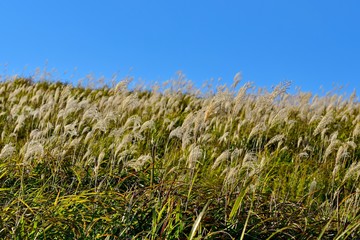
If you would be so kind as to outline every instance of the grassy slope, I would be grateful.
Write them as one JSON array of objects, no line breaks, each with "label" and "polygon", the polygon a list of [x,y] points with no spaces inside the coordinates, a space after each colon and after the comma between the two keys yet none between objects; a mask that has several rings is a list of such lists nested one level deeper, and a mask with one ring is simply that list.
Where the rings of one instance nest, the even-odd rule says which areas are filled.
[{"label": "grassy slope", "polygon": [[225,88],[216,94],[202,98],[179,91],[166,91],[162,94],[156,92],[128,91],[126,81],[111,89],[90,90],[57,83],[33,83],[26,78],[0,83],[0,204],[0,238],[35,239],[158,239],[215,238],[226,239],[272,239],[360,238],[360,186],[359,182],[360,168],[360,104],[352,98],[343,101],[339,96],[313,97],[305,92],[291,97],[285,93],[286,86],[279,85],[272,93],[261,92],[256,95],[247,94],[247,83],[235,93]]}]

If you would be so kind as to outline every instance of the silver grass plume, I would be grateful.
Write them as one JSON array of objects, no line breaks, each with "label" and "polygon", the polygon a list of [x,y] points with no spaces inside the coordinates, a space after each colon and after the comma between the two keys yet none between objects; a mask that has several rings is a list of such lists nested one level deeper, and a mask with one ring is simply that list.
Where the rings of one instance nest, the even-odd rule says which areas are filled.
[{"label": "silver grass plume", "polygon": [[337,138],[337,132],[336,132],[331,136],[331,140],[330,143],[326,149],[324,155],[324,159],[325,161],[328,157],[333,151],[340,143],[340,142]]},{"label": "silver grass plume", "polygon": [[105,156],[105,152],[103,150],[96,159],[96,163],[94,167],[94,170],[96,177],[98,173],[98,171],[103,160]]},{"label": "silver grass plume", "polygon": [[84,142],[85,144],[89,143],[89,141],[93,138],[94,134],[94,130],[93,132],[92,130],[88,132],[85,137]]},{"label": "silver grass plume", "polygon": [[353,138],[356,138],[360,136],[360,122],[358,123],[357,123],[352,133]]},{"label": "silver grass plume", "polygon": [[298,154],[298,156],[301,160],[303,158],[307,159],[309,156],[310,155],[306,152],[302,152]]},{"label": "silver grass plume", "polygon": [[309,194],[311,198],[316,191],[317,189],[317,182],[315,178],[314,178],[312,182],[310,183],[309,190]]},{"label": "silver grass plume", "polygon": [[175,130],[174,129],[174,127],[178,119],[179,118],[177,118],[173,120],[172,121],[167,118],[164,120],[164,124],[168,124],[168,125],[166,129],[169,131]]},{"label": "silver grass plume", "polygon": [[182,126],[185,131],[186,131],[190,130],[192,125],[194,124],[195,116],[193,113],[189,113],[184,120]]},{"label": "silver grass plume", "polygon": [[204,116],[205,112],[202,110],[200,110],[195,113],[194,125],[194,129],[193,129],[195,137],[196,136],[198,136],[202,134],[204,129],[206,126],[206,124],[204,124]]},{"label": "silver grass plume", "polygon": [[252,177],[259,169],[257,169],[257,157],[254,152],[250,152],[246,153],[242,164],[241,169],[245,169],[247,174],[247,177]]},{"label": "silver grass plume", "polygon": [[43,156],[44,152],[44,150],[43,146],[39,141],[35,140],[36,141],[31,141],[26,144],[26,150],[24,156],[24,162],[28,162],[28,160],[32,157],[36,156],[39,157]]},{"label": "silver grass plume", "polygon": [[213,170],[217,168],[222,162],[229,160],[231,155],[229,150],[226,150],[220,154],[216,159],[214,163],[211,168]]},{"label": "silver grass plume", "polygon": [[128,144],[132,142],[133,140],[133,135],[130,133],[129,133],[125,135],[124,136],[121,141],[120,144],[117,145],[115,151],[115,156],[118,156],[118,153],[127,148]]},{"label": "silver grass plume", "polygon": [[321,134],[321,141],[327,141],[327,137],[326,133],[328,132],[329,128],[325,127],[324,129],[323,127],[323,131],[322,129],[320,136]]},{"label": "silver grass plume", "polygon": [[128,96],[123,100],[121,107],[123,110],[132,111],[139,107],[140,107],[140,102],[138,97],[133,94],[132,94]]},{"label": "silver grass plume", "polygon": [[303,141],[303,137],[301,135],[298,139],[297,144],[297,148],[299,148]]},{"label": "silver grass plume", "polygon": [[125,166],[127,167],[131,167],[132,168],[136,171],[142,170],[140,169],[147,163],[151,161],[152,157],[149,155],[142,155],[136,159],[134,159],[130,161],[126,162]]},{"label": "silver grass plume", "polygon": [[338,150],[336,155],[335,164],[339,164],[341,160],[346,158],[350,155],[348,151],[347,150],[347,145],[346,147],[342,146],[340,146]]},{"label": "silver grass plume", "polygon": [[169,137],[169,139],[171,139],[175,137],[179,139],[182,139],[183,135],[183,131],[184,132],[182,127],[178,127],[176,128],[170,132]]},{"label": "silver grass plume", "polygon": [[118,128],[111,130],[110,135],[111,136],[115,137],[115,139],[118,139],[123,136],[126,130],[122,127],[121,127],[119,128]]},{"label": "silver grass plume", "polygon": [[235,149],[232,151],[230,159],[231,159],[231,162],[235,162],[236,160],[240,160],[239,159],[243,154],[244,153],[244,149],[240,148],[242,149],[235,148],[237,149]]},{"label": "silver grass plume", "polygon": [[318,135],[318,134],[324,130],[328,125],[334,121],[333,114],[331,111],[327,113],[321,120],[315,129],[313,135],[314,136]]},{"label": "silver grass plume", "polygon": [[92,106],[94,107],[91,107],[84,112],[81,122],[83,122],[88,119],[93,120],[97,120],[101,118],[101,115],[98,110],[96,106]]},{"label": "silver grass plume", "polygon": [[185,131],[183,134],[182,139],[182,149],[184,152],[187,147],[188,146],[191,144],[191,136],[189,131]]},{"label": "silver grass plume", "polygon": [[71,148],[73,147],[75,149],[78,147],[80,147],[81,140],[84,138],[81,136],[80,137],[72,139],[69,143],[68,145],[70,149]]},{"label": "silver grass plume", "polygon": [[208,142],[212,141],[213,135],[209,133],[204,133],[206,134],[202,134],[199,139],[199,142],[205,144],[210,143]]},{"label": "silver grass plume", "polygon": [[38,139],[42,138],[43,133],[42,132],[42,131],[38,129],[35,129],[31,131],[30,135],[30,139],[33,140],[40,140]]},{"label": "silver grass plume", "polygon": [[128,85],[134,80],[131,78],[127,78],[129,77],[126,78],[122,80],[117,84],[116,83],[115,89],[114,87],[115,92],[128,92]]},{"label": "silver grass plume", "polygon": [[226,173],[226,175],[224,181],[224,185],[230,188],[231,188],[231,186],[235,184],[238,180],[239,170],[239,166],[234,166],[236,167],[229,167],[222,173]]},{"label": "silver grass plume", "polygon": [[189,169],[194,169],[196,165],[196,163],[200,160],[201,160],[203,153],[199,146],[192,146],[192,148],[189,155],[187,162],[187,164]]},{"label": "silver grass plume", "polygon": [[67,135],[65,136],[70,135],[71,137],[75,136],[78,136],[78,133],[76,129],[76,123],[70,123],[72,124],[68,124],[64,126],[64,135]]},{"label": "silver grass plume", "polygon": [[243,73],[239,72],[234,76],[233,82],[231,86],[231,88],[235,89],[242,79],[242,74]]},{"label": "silver grass plume", "polygon": [[348,141],[347,140],[346,145],[349,146],[354,150],[357,148],[357,144],[353,141]]},{"label": "silver grass plume", "polygon": [[356,180],[359,178],[360,170],[360,162],[353,162],[346,172],[346,173],[343,179],[343,183],[344,183],[349,179],[355,176]]},{"label": "silver grass plume", "polygon": [[277,134],[279,135],[276,135],[269,140],[269,141],[265,146],[265,147],[270,145],[274,143],[280,142],[280,141],[284,140],[285,136],[286,135],[281,134]]},{"label": "silver grass plume", "polygon": [[2,149],[0,155],[0,159],[3,159],[11,157],[15,153],[16,149],[13,145],[12,143],[8,143],[10,144],[6,144]]},{"label": "silver grass plume", "polygon": [[141,127],[140,130],[141,133],[149,129],[154,129],[155,127],[155,122],[151,119],[149,120],[144,122]]},{"label": "silver grass plume", "polygon": [[225,132],[219,139],[219,143],[222,143],[227,142],[229,134],[229,132]]},{"label": "silver grass plume", "polygon": [[96,123],[93,128],[93,131],[98,130],[104,133],[108,132],[107,131],[108,126],[108,122],[106,118],[103,118],[99,119]]},{"label": "silver grass plume", "polygon": [[269,121],[269,126],[272,127],[273,127],[282,122],[288,117],[288,110],[287,108],[283,108],[275,114]]},{"label": "silver grass plume", "polygon": [[127,129],[134,129],[132,130],[139,129],[141,126],[142,122],[141,117],[136,114],[134,115],[133,115],[129,117],[124,125],[124,128]]},{"label": "silver grass plume", "polygon": [[253,127],[248,137],[248,141],[249,140],[253,137],[257,135],[258,135],[266,130],[266,125],[262,122],[258,123],[255,127]]},{"label": "silver grass plume", "polygon": [[23,126],[25,122],[26,118],[26,116],[22,114],[20,115],[19,115],[16,121],[14,131],[15,133],[19,131]]},{"label": "silver grass plume", "polygon": [[357,114],[357,115],[353,121],[352,122],[353,125],[360,124],[360,114]]}]

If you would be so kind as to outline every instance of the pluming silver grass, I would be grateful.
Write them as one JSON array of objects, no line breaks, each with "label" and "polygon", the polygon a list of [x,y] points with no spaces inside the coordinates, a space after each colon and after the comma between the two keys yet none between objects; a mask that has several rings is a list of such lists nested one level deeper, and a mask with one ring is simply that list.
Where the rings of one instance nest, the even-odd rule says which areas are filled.
[{"label": "pluming silver grass", "polygon": [[229,150],[226,150],[220,154],[216,159],[214,163],[211,168],[213,170],[217,168],[219,166],[225,161],[229,160],[231,155]]},{"label": "pluming silver grass", "polygon": [[12,143],[8,143],[10,144],[6,144],[2,149],[0,155],[0,159],[3,159],[11,157],[15,153],[16,149],[13,145]]},{"label": "pluming silver grass", "polygon": [[147,163],[151,161],[152,157],[149,155],[142,155],[136,159],[134,159],[130,161],[126,162],[125,166],[128,167],[132,168],[137,171],[141,170],[142,167]]},{"label": "pluming silver grass", "polygon": [[199,146],[192,146],[192,150],[191,150],[188,158],[187,163],[189,169],[194,169],[196,165],[196,163],[200,160],[201,160],[203,153]]}]

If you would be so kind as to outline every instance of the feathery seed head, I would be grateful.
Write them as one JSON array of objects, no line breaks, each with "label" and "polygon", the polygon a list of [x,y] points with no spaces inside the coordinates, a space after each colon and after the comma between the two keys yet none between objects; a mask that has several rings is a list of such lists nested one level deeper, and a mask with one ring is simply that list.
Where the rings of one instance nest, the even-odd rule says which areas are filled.
[{"label": "feathery seed head", "polygon": [[140,132],[143,132],[149,129],[154,129],[155,127],[155,123],[152,119],[150,120],[149,120],[143,123],[140,129]]},{"label": "feathery seed head", "polygon": [[314,178],[309,187],[309,194],[314,194],[316,192],[317,188],[317,182],[315,178]]},{"label": "feathery seed head", "polygon": [[203,153],[199,146],[192,146],[192,148],[189,155],[187,162],[187,164],[189,169],[194,169],[196,165],[196,163],[200,160],[201,160]]},{"label": "feathery seed head", "polygon": [[340,142],[339,140],[335,140],[331,142],[326,149],[324,155],[324,159],[325,161],[328,157],[338,145]]},{"label": "feathery seed head", "polygon": [[68,124],[64,126],[64,134],[66,135],[70,135],[71,137],[75,136],[79,136],[78,135],[75,125],[76,127],[76,123],[70,123],[72,124]]},{"label": "feathery seed head", "polygon": [[93,131],[98,130],[99,130],[104,133],[108,132],[107,131],[108,126],[108,122],[106,118],[102,118],[104,119],[99,119],[96,123],[93,128]]},{"label": "feathery seed head", "polygon": [[342,146],[340,146],[338,150],[336,155],[335,164],[341,163],[340,162],[341,160],[349,156],[349,154],[346,147]]},{"label": "feathery seed head", "polygon": [[234,76],[233,82],[231,86],[231,88],[235,89],[239,83],[242,79],[242,74],[243,73],[239,72]]},{"label": "feathery seed head", "polygon": [[170,139],[174,137],[181,139],[182,139],[183,135],[183,129],[182,127],[178,127],[176,128],[170,132],[169,136],[169,140]]},{"label": "feathery seed head", "polygon": [[26,150],[24,156],[24,162],[28,162],[29,159],[34,156],[42,156],[44,154],[44,150],[43,146],[40,142],[35,140],[36,141],[31,141],[26,144]]},{"label": "feathery seed head", "polygon": [[282,141],[285,137],[285,135],[281,134],[277,134],[279,135],[276,135],[269,140],[269,142],[264,146],[268,146],[274,143]]},{"label": "feathery seed head", "polygon": [[226,150],[220,154],[216,159],[211,169],[213,170],[217,168],[220,164],[221,166],[221,163],[229,159],[231,155],[229,150]]},{"label": "feathery seed head", "polygon": [[300,154],[298,155],[300,159],[304,158],[308,158],[309,156],[310,155],[306,152],[300,152],[302,153],[298,153]]},{"label": "feathery seed head", "polygon": [[356,137],[360,136],[360,122],[359,122],[357,123],[356,124],[356,125],[352,133],[353,138],[358,138]]},{"label": "feathery seed head", "polygon": [[257,157],[255,153],[251,152],[247,152],[244,157],[243,162],[243,163],[248,162],[255,162],[257,161]]},{"label": "feathery seed head", "polygon": [[15,133],[19,131],[23,126],[25,124],[26,116],[22,114],[20,115],[19,115],[17,119],[15,125],[16,123],[14,130]]},{"label": "feathery seed head", "polygon": [[298,139],[297,146],[298,149],[303,141],[303,137],[301,135]]},{"label": "feathery seed head", "polygon": [[147,163],[151,161],[152,157],[149,155],[142,155],[136,159],[131,160],[126,163],[125,166],[133,168],[136,171],[140,171],[143,166]]},{"label": "feathery seed head", "polygon": [[328,125],[334,121],[333,115],[332,111],[328,112],[327,113],[321,120],[315,129],[313,133],[313,136],[315,136],[317,135],[325,129]]},{"label": "feathery seed head", "polygon": [[353,162],[346,172],[346,173],[343,179],[343,183],[344,183],[349,179],[355,176],[356,179],[358,179],[360,174],[360,162]]},{"label": "feathery seed head", "polygon": [[338,132],[339,131],[335,131],[332,135],[331,133],[330,140],[332,142],[333,142],[337,140]]},{"label": "feathery seed head", "polygon": [[254,127],[252,129],[248,137],[248,141],[249,140],[253,137],[260,134],[266,130],[266,126],[265,123],[261,122],[259,123]]},{"label": "feathery seed head", "polygon": [[31,131],[30,135],[30,139],[33,140],[37,140],[41,138],[42,136],[42,131],[39,130],[39,129],[35,129]]},{"label": "feathery seed head", "polygon": [[357,144],[353,141],[348,141],[347,140],[346,145],[349,146],[354,150],[357,148]]},{"label": "feathery seed head", "polygon": [[223,143],[227,141],[229,134],[229,132],[225,132],[219,139],[219,143]]},{"label": "feathery seed head", "polygon": [[241,157],[244,152],[244,149],[239,149],[237,148],[233,150],[231,154],[230,158],[232,162],[236,161],[237,159]]},{"label": "feathery seed head", "polygon": [[191,144],[191,135],[189,131],[185,131],[183,134],[182,139],[182,149],[184,152],[187,147],[188,146]]},{"label": "feathery seed head", "polygon": [[326,134],[329,129],[330,128],[325,127],[327,128],[323,128],[323,130],[321,132],[321,140],[323,141],[327,141],[328,140],[328,136]]},{"label": "feathery seed head", "polygon": [[11,157],[14,153],[15,153],[16,149],[11,142],[10,144],[6,144],[2,149],[0,155],[0,159],[3,159]]},{"label": "feathery seed head", "polygon": [[133,130],[137,129],[141,127],[141,121],[142,123],[141,117],[136,114],[134,115],[133,115],[129,117],[124,125],[125,130],[127,128],[133,129]]},{"label": "feathery seed head", "polygon": [[229,186],[229,187],[236,183],[238,179],[239,170],[239,166],[234,166],[236,167],[231,167],[226,171],[226,175],[224,180],[224,184],[225,186]]},{"label": "feathery seed head", "polygon": [[97,165],[100,166],[102,161],[103,160],[105,156],[105,152],[103,151],[102,150],[97,159]]}]

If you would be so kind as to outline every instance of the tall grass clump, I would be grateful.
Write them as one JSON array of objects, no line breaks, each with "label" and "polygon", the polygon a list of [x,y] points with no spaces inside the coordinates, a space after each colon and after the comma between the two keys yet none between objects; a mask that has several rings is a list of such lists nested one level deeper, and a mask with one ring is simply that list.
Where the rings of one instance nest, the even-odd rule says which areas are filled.
[{"label": "tall grass clump", "polygon": [[255,88],[249,83],[237,88],[241,75],[237,75],[231,88],[219,87],[215,93],[202,93],[193,89],[182,77],[159,92],[156,86],[152,90],[128,89],[129,80],[124,80],[112,87],[91,88],[75,87],[69,84],[48,82],[35,82],[28,78],[17,78],[0,82],[0,239],[360,239],[360,106],[355,93],[347,99],[337,95],[316,96],[301,92],[291,95],[287,93],[288,83],[282,83],[270,91]]}]

